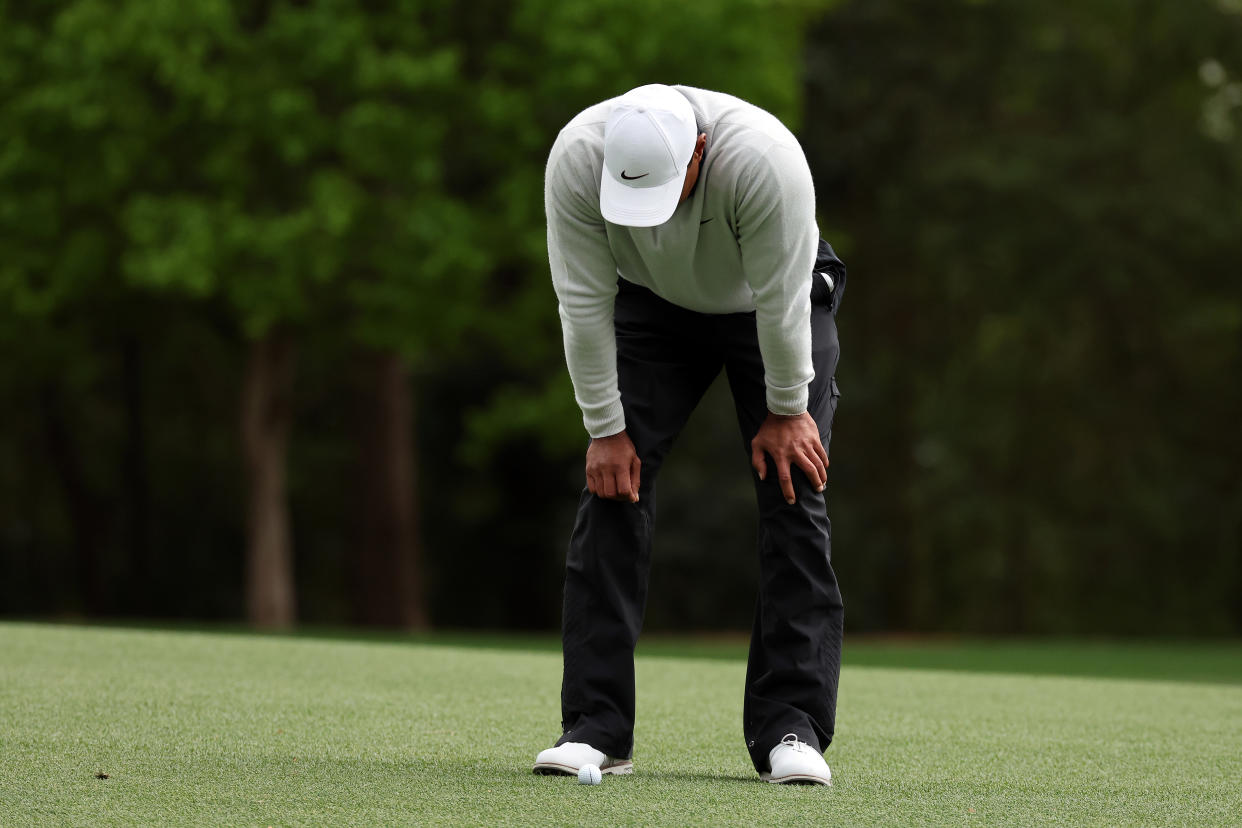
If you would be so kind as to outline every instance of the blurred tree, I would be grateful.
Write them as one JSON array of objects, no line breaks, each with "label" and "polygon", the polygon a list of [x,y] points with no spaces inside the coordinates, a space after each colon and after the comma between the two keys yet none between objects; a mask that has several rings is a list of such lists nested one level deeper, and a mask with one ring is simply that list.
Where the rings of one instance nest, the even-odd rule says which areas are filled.
[{"label": "blurred tree", "polygon": [[[24,404],[13,431],[26,439],[23,490],[37,493],[45,479],[37,471],[48,459],[66,507],[63,520],[72,530],[79,608],[92,612],[109,610],[108,570],[121,564],[134,582],[144,582],[145,511],[141,461],[144,449],[140,415],[131,408],[140,403],[140,358],[128,346],[135,327],[128,294],[116,291],[119,229],[116,214],[105,206],[118,188],[120,158],[99,165],[92,136],[86,134],[103,120],[102,81],[92,76],[53,74],[53,67],[73,59],[63,44],[46,39],[60,10],[50,5],[3,4],[0,8],[0,80],[5,142],[0,158],[0,275],[0,329],[6,361],[6,385]],[[104,413],[82,404],[82,393],[107,371],[106,351],[120,348],[128,353],[124,463],[134,487],[118,504],[107,485],[90,444],[99,432],[116,433]],[[115,532],[117,512],[127,516],[125,529],[132,553],[128,561],[104,561],[108,537]],[[28,502],[29,511],[15,520],[29,519],[38,511]],[[29,444],[45,446],[46,454],[38,457]],[[140,141],[132,135],[115,140]]]},{"label": "blurred tree", "polygon": [[[414,1],[98,0],[0,3],[0,433],[0,608],[213,617],[247,612],[236,587],[249,562],[249,616],[265,624],[314,621],[547,627],[556,623],[559,566],[586,442],[565,371],[543,235],[542,168],[556,131],[581,108],[645,82],[679,82],[729,91],[767,108],[800,131],[817,175],[823,233],[841,250],[856,277],[843,314],[842,404],[829,495],[853,629],[1218,632],[1242,629],[1242,448],[1233,428],[1242,413],[1242,308],[1232,264],[1240,259],[1239,34],[1236,4],[991,2],[830,4],[741,0],[675,5],[649,0]],[[753,590],[749,481],[730,406],[716,387],[665,468],[650,620],[657,627],[745,626]],[[829,5],[804,56],[806,23]]]},{"label": "blurred tree", "polygon": [[[417,442],[413,440],[416,395],[413,383],[459,347],[475,325],[483,275],[496,259],[489,245],[481,244],[484,223],[471,205],[478,195],[455,180],[446,157],[470,152],[470,134],[460,146],[449,133],[456,112],[473,110],[474,86],[461,71],[462,55],[470,46],[447,35],[430,15],[428,2],[374,3],[357,22],[365,33],[357,52],[350,54],[340,72],[357,76],[340,97],[348,102],[340,133],[341,163],[363,195],[351,227],[350,277],[346,294],[359,377],[364,381],[355,422],[358,449],[357,534],[354,551],[354,618],[364,623],[421,628],[428,622],[417,504]],[[339,15],[326,5],[323,26],[339,25]]]},{"label": "blurred tree", "polygon": [[824,209],[846,232],[845,254],[856,277],[849,301],[853,361],[846,364],[846,413],[854,439],[839,445],[837,471],[851,476],[844,492],[848,539],[884,565],[846,565],[843,575],[879,597],[854,615],[864,627],[1012,631],[1223,632],[1242,628],[1236,596],[1241,594],[1242,445],[1233,434],[1242,414],[1242,305],[1235,273],[1242,258],[1242,157],[1232,131],[1240,110],[1212,122],[1211,95],[1229,82],[1224,72],[1242,69],[1242,17],[1235,6],[1207,2],[963,3],[852,2],[823,20],[811,42],[807,134]]},{"label": "blurred tree", "polygon": [[[359,568],[369,591],[359,598],[363,620],[419,624],[425,619],[417,576],[407,392],[400,348],[420,352],[461,324],[477,264],[469,214],[440,194],[437,154],[455,68],[450,49],[432,48],[413,19],[418,3],[390,3],[386,16],[337,3],[122,3],[79,1],[28,17],[12,13],[11,36],[24,50],[12,69],[30,75],[7,119],[18,128],[6,192],[12,212],[32,194],[46,193],[44,226],[13,241],[18,254],[6,270],[7,294],[46,317],[61,309],[90,301],[89,286],[108,296],[130,296],[136,291],[223,302],[251,346],[240,399],[242,445],[249,479],[247,615],[261,626],[287,626],[296,615],[285,473],[296,338],[309,329],[343,327],[351,340],[378,352],[374,402],[382,428],[368,430]],[[66,428],[49,415],[53,440],[87,555],[95,531]],[[53,242],[71,232],[67,255]]]}]

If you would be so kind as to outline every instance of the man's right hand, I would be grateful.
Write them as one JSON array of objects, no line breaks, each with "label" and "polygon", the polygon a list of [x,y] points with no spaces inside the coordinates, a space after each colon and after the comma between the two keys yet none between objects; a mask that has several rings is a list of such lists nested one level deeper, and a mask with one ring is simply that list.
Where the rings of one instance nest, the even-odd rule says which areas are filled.
[{"label": "man's right hand", "polygon": [[603,498],[625,502],[636,503],[639,498],[641,463],[631,440],[624,430],[614,435],[592,439],[586,454],[586,473],[588,490],[595,495]]}]

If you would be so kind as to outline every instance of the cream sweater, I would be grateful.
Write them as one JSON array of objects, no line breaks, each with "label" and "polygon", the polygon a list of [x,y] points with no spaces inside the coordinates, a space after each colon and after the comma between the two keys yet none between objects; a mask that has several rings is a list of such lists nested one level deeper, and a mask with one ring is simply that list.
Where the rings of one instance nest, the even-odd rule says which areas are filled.
[{"label": "cream sweater", "polygon": [[588,433],[593,437],[610,436],[626,428],[617,380],[613,314],[618,276],[653,291],[665,300],[694,311],[715,314],[755,311],[770,412],[798,415],[807,409],[807,389],[812,377],[809,285],[819,237],[812,180],[805,157],[795,137],[772,115],[731,95],[676,85],[693,107],[700,132],[707,135],[704,158],[695,190],[666,223],[645,229],[605,223],[599,207],[604,127],[613,103],[612,99],[586,109],[563,128],[553,146],[546,169],[545,196],[550,266],[562,324],[567,364]]}]

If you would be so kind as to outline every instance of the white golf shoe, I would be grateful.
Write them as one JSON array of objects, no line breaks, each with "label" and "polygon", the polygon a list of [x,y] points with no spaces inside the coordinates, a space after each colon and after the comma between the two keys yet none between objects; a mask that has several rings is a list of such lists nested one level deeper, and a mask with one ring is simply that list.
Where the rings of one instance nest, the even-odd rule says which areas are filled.
[{"label": "white golf shoe", "polygon": [[760,774],[761,779],[768,782],[782,784],[810,784],[831,785],[831,772],[822,755],[808,744],[798,740],[796,734],[791,733],[784,736],[781,742],[771,750],[769,755],[771,771]]},{"label": "white golf shoe", "polygon": [[577,776],[579,770],[582,766],[590,764],[598,767],[602,774],[624,775],[633,773],[632,760],[611,757],[585,743],[567,742],[558,746],[543,750],[537,756],[533,769],[534,774],[549,775],[564,775]]}]

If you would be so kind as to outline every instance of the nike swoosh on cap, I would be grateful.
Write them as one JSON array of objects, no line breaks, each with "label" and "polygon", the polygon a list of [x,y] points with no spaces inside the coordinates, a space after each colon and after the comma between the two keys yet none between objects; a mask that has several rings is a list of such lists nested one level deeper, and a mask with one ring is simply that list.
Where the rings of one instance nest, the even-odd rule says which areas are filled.
[{"label": "nike swoosh on cap", "polygon": [[626,180],[636,180],[647,176],[650,173],[647,173],[635,176],[628,176],[624,170],[621,173],[621,177]]}]

